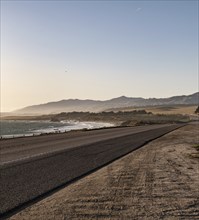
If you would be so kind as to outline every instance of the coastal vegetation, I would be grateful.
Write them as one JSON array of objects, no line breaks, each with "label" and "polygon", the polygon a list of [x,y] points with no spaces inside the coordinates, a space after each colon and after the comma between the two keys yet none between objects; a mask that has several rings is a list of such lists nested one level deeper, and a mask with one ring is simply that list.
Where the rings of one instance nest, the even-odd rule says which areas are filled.
[{"label": "coastal vegetation", "polygon": [[199,114],[199,105],[195,111],[196,114]]},{"label": "coastal vegetation", "polygon": [[154,114],[145,110],[134,110],[132,111],[124,111],[112,112],[114,111],[106,112],[101,112],[97,113],[89,112],[64,112],[57,114],[53,114],[37,116],[12,116],[6,117],[3,119],[16,120],[48,120],[53,122],[57,122],[70,120],[81,121],[105,122],[108,122],[113,123],[118,126],[133,126],[149,124],[154,124],[175,123],[182,123],[190,121],[189,116],[180,114]]}]

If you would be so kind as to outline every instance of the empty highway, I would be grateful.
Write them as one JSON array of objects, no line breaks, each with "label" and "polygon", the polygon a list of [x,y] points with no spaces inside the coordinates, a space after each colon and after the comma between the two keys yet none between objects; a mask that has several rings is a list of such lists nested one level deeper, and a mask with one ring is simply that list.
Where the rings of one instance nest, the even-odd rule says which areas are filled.
[{"label": "empty highway", "polygon": [[42,136],[0,140],[0,171],[1,175],[0,188],[0,214],[4,216],[17,207],[23,207],[24,204],[64,184],[95,170],[120,157],[138,148],[146,143],[182,126],[183,125],[153,125],[149,126],[144,126],[124,128],[113,128],[97,130],[72,132],[70,133],[46,135]]}]

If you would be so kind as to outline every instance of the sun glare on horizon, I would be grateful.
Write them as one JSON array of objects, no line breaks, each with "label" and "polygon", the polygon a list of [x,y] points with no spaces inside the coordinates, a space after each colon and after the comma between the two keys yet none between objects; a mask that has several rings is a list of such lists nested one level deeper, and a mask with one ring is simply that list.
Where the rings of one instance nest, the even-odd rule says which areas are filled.
[{"label": "sun glare on horizon", "polygon": [[192,94],[198,91],[198,1],[86,1],[1,1],[1,112],[12,111],[26,106],[73,98],[82,99],[106,100],[124,95],[130,97],[167,97]]}]

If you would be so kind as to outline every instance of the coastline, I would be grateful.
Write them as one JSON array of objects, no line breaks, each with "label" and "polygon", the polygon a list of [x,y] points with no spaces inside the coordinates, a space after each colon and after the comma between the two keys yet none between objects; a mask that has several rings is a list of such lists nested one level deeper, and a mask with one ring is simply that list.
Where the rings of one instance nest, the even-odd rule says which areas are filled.
[{"label": "coastline", "polygon": [[[21,137],[29,137],[36,136],[53,134],[70,132],[71,131],[88,130],[104,128],[110,127],[114,127],[116,125],[115,124],[107,122],[81,121],[69,120],[65,120],[58,122],[52,122],[48,120],[35,121],[33,120],[25,120],[18,122],[20,121],[14,120],[5,120],[4,122],[10,123],[16,123],[14,124],[21,123],[18,125],[21,130],[20,126],[23,126],[23,122],[25,124],[29,124],[29,127],[31,127],[31,123],[43,123],[44,127],[44,128],[38,129],[33,129],[29,131],[28,130],[24,130],[24,132],[15,133],[16,131],[12,133],[9,133],[12,131],[5,133],[6,131],[3,130],[3,125],[1,124],[1,127],[0,139],[20,138]],[[1,119],[0,123],[4,121],[2,120]],[[45,127],[45,123],[46,123],[46,127]]]}]

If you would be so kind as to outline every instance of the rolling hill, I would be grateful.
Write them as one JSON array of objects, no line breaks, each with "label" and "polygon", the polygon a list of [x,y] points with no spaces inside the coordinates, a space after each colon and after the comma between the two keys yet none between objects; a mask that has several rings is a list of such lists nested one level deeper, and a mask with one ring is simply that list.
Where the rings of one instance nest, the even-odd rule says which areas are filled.
[{"label": "rolling hill", "polygon": [[111,109],[125,107],[132,107],[153,106],[164,105],[168,106],[175,105],[199,105],[199,92],[189,95],[175,96],[168,98],[151,98],[147,99],[143,98],[136,98],[123,96],[109,100],[104,101],[88,100],[71,99],[58,101],[56,102],[51,102],[43,104],[30,106],[12,112],[12,114],[18,114],[16,115],[27,114],[31,115],[46,114],[54,114],[62,112],[71,112],[76,111],[81,112],[79,111],[88,112],[97,112],[104,111],[108,109]]}]

